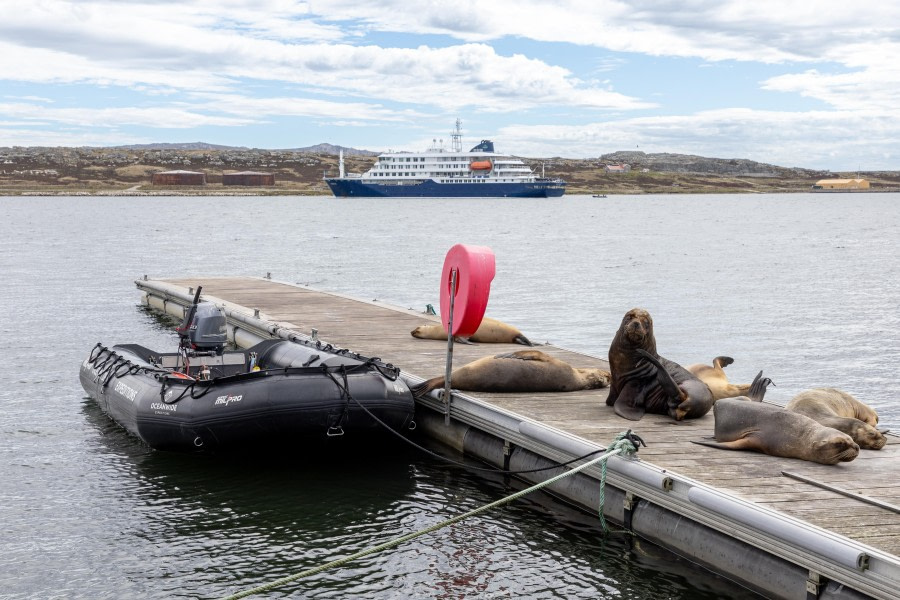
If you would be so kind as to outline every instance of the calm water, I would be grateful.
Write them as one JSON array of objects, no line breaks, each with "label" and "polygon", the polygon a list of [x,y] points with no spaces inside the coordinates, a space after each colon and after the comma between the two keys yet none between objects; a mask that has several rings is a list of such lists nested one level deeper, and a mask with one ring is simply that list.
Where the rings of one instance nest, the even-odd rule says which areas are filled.
[{"label": "calm water", "polygon": [[[686,365],[724,354],[736,358],[728,370],[732,380],[749,381],[760,368],[777,383],[767,397],[784,402],[804,388],[839,386],[877,408],[885,425],[900,430],[900,257],[900,194],[565,198],[549,200],[351,200],[328,198],[0,198],[0,335],[5,363],[0,379],[0,598],[217,597],[271,581],[436,522],[511,493],[509,484],[393,447],[365,456],[202,457],[151,452],[112,423],[86,398],[78,382],[78,365],[95,343],[135,342],[158,348],[175,348],[171,330],[140,308],[134,278],[189,275],[266,275],[281,280],[416,308],[438,303],[438,280],[445,253],[456,242],[491,246],[498,268],[487,314],[518,325],[531,339],[603,356],[624,312],[638,305],[652,312],[660,354]],[[539,495],[271,593],[270,597],[391,597],[694,598],[741,597],[731,585],[645,543],[630,547],[620,536],[603,539],[595,519]]]}]

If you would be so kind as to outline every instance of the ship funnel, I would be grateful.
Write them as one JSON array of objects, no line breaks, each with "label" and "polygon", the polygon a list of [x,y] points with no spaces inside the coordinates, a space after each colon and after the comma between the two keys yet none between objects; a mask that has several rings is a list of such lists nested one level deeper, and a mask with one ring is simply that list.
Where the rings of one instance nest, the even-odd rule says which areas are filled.
[{"label": "ship funnel", "polygon": [[339,177],[344,179],[345,175],[345,168],[343,155],[343,151],[342,148],[339,152]]}]

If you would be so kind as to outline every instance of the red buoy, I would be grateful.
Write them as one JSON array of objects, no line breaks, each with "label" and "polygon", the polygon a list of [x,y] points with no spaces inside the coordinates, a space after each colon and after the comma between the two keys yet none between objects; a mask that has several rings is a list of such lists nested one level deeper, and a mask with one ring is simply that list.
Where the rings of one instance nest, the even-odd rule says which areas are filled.
[{"label": "red buoy", "polygon": [[490,284],[495,275],[495,257],[493,251],[485,246],[479,246],[456,244],[448,252],[445,259],[442,274],[440,304],[441,320],[445,330],[449,330],[450,308],[450,297],[452,282],[452,274],[456,270],[456,294],[454,298],[452,336],[470,336],[478,329],[485,312],[490,292]]}]

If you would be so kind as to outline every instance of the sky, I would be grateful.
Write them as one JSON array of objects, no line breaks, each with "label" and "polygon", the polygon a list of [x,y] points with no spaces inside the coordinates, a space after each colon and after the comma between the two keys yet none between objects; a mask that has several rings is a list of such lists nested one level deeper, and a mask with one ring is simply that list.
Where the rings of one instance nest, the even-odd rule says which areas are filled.
[{"label": "sky", "polygon": [[525,157],[591,158],[622,150],[692,154],[718,158],[743,158],[784,166],[837,171],[900,170],[900,3],[881,0],[680,0],[578,0],[328,1],[265,0],[0,0],[0,146],[111,146],[132,144],[194,142],[272,149],[297,148],[326,143],[374,151],[426,149],[436,143],[447,147],[456,119],[461,121],[465,150],[484,139],[492,139],[498,151]]}]

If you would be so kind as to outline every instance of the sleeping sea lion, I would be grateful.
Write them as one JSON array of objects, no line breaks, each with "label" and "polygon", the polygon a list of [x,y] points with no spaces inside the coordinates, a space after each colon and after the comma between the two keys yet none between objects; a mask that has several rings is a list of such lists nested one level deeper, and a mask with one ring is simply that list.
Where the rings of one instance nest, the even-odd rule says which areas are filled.
[{"label": "sleeping sea lion", "polygon": [[[479,343],[517,343],[529,346],[534,346],[517,328],[495,319],[484,317],[476,332],[467,338],[458,336],[453,340],[464,343],[474,342]],[[447,340],[446,330],[441,323],[417,326],[410,334],[414,337],[422,339]]]},{"label": "sleeping sea lion", "polygon": [[712,366],[704,364],[696,364],[686,367],[690,372],[708,386],[713,396],[714,401],[729,397],[746,396],[750,388],[750,384],[734,384],[730,383],[724,371],[724,367],[734,362],[731,357],[723,356],[718,356],[712,360]]},{"label": "sleeping sea lion", "polygon": [[[536,350],[525,350],[511,353],[485,357],[469,363],[451,372],[451,384],[454,389],[485,392],[564,392],[605,387],[609,385],[610,377],[609,371],[598,368],[575,368],[563,361]],[[423,396],[432,390],[443,387],[445,383],[444,375],[428,380],[411,388],[417,398]]]},{"label": "sleeping sea lion", "polygon": [[794,458],[831,465],[856,459],[860,448],[849,435],[831,428],[821,425],[809,417],[771,404],[760,402],[748,402],[744,397],[720,399],[714,406],[715,425],[714,430],[715,442],[699,441],[694,443],[723,449],[756,451],[779,457]]},{"label": "sleeping sea lion", "polygon": [[713,406],[714,400],[709,388],[703,382],[681,366],[658,355],[651,316],[646,310],[635,308],[626,313],[610,346],[609,357],[611,376],[610,389],[606,404],[614,407],[616,414],[630,420],[640,420],[646,412],[669,415],[678,421],[703,416]]},{"label": "sleeping sea lion", "polygon": [[786,409],[808,416],[821,424],[846,433],[862,448],[879,450],[885,445],[886,439],[882,433],[873,426],[879,421],[875,411],[846,392],[833,388],[816,388],[799,393],[787,403]]}]

